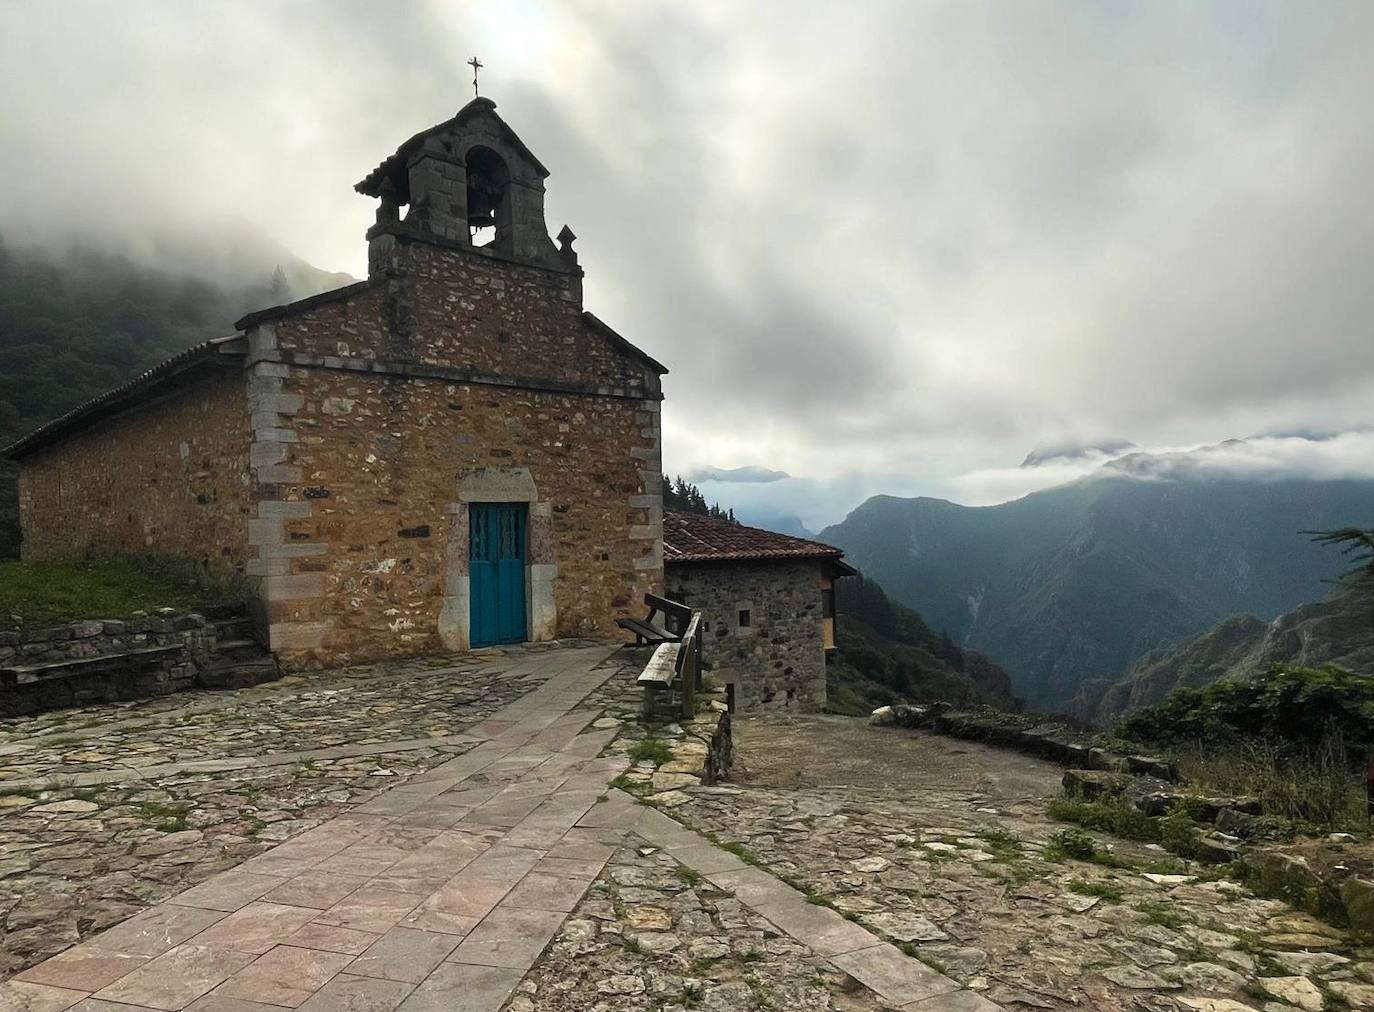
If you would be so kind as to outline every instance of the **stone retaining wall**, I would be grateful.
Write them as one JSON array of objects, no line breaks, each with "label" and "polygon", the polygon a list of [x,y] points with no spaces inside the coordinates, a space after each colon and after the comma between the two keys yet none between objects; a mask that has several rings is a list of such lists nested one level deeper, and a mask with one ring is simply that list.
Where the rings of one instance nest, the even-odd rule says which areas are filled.
[{"label": "stone retaining wall", "polygon": [[86,673],[7,687],[0,680],[0,716],[24,715],[62,707],[163,695],[193,687],[197,671],[207,665],[217,646],[218,630],[203,614],[164,609],[152,614],[137,614],[125,620],[87,619],[50,627],[0,630],[0,672],[10,668],[116,655],[158,647],[176,646],[182,649],[164,656],[133,661],[124,669]]},{"label": "stone retaining wall", "polygon": [[919,728],[941,734],[1024,752],[1073,769],[1099,770],[1149,776],[1173,782],[1178,780],[1177,770],[1168,760],[1155,756],[1122,753],[1106,746],[1100,736],[1056,722],[1037,723],[1027,716],[986,711],[975,713],[957,712],[939,707],[898,704],[876,709],[870,719],[872,724]]}]

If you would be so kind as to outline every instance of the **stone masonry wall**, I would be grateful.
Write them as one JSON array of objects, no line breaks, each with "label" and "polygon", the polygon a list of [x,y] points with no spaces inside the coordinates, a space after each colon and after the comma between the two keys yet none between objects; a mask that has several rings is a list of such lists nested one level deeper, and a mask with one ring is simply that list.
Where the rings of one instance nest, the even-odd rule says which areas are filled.
[{"label": "stone masonry wall", "polygon": [[510,501],[529,501],[532,625],[535,638],[619,634],[614,619],[638,610],[644,593],[662,587],[661,465],[658,376],[584,321],[573,275],[420,243],[404,243],[395,264],[415,273],[383,277],[345,301],[326,303],[249,331],[255,511],[248,572],[260,577],[271,644],[289,665],[339,663],[466,646],[467,508],[460,491],[473,475],[499,474],[532,491]]},{"label": "stone masonry wall", "polygon": [[[670,563],[665,570],[666,595],[702,612],[705,625],[703,652],[712,675],[735,687],[735,704],[737,711],[757,708],[815,710],[824,706],[826,696],[825,663],[822,624],[821,565],[814,561]],[[749,626],[740,626],[740,611],[749,611]]]},{"label": "stone masonry wall", "polygon": [[179,652],[114,670],[0,689],[0,716],[24,715],[58,707],[160,695],[191,688],[198,668],[206,665],[216,649],[217,627],[198,613],[164,609],[152,614],[139,613],[122,620],[87,619],[55,626],[0,629],[0,673],[9,668],[99,657],[156,647],[178,646]]},{"label": "stone masonry wall", "polygon": [[338,662],[443,649],[438,633],[452,537],[456,554],[466,557],[467,515],[450,515],[460,474],[475,467],[528,468],[542,500],[550,503],[557,636],[616,636],[615,617],[637,611],[643,595],[660,583],[657,571],[636,567],[639,548],[625,536],[631,520],[643,520],[627,503],[644,488],[631,448],[657,417],[635,401],[577,397],[421,380],[296,370],[284,388],[302,398],[302,410],[292,419],[299,438],[290,461],[303,472],[302,484],[290,493],[301,508],[280,521],[282,543],[300,550],[317,546],[322,550],[293,557],[280,586],[286,593],[271,604],[271,624],[320,634],[315,645],[297,639],[310,658]]},{"label": "stone masonry wall", "polygon": [[249,421],[243,373],[235,370],[199,381],[140,410],[113,419],[26,458],[20,471],[20,501],[24,558],[34,560],[81,558],[92,552],[163,553],[180,555],[214,568],[242,570],[247,554],[247,519],[249,515]]},{"label": "stone masonry wall", "polygon": [[281,352],[332,358],[414,363],[470,370],[511,380],[536,379],[618,389],[631,394],[657,394],[657,381],[641,362],[631,358],[587,322],[582,315],[580,275],[503,260],[478,251],[454,249],[388,235],[396,244],[389,260],[390,274],[347,303],[326,304],[302,315],[281,320],[276,327],[276,343]]}]

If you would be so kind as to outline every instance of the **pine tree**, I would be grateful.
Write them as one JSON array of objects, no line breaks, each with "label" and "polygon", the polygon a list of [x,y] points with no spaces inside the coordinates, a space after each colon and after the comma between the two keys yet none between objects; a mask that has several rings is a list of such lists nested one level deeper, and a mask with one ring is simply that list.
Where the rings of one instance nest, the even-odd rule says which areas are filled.
[{"label": "pine tree", "polygon": [[1322,532],[1312,531],[1304,532],[1313,535],[1313,540],[1321,544],[1340,547],[1341,552],[1352,559],[1357,565],[1338,580],[1339,584],[1349,588],[1374,606],[1374,530],[1351,527],[1347,527]]},{"label": "pine tree", "polygon": [[274,305],[282,305],[291,301],[291,292],[290,285],[283,267],[278,263],[272,274],[270,284],[270,297]]}]

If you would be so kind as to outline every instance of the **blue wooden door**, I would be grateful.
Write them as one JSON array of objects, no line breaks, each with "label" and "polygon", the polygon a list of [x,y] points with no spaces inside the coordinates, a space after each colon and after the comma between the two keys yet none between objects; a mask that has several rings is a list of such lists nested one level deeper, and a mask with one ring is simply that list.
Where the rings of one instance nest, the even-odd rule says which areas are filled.
[{"label": "blue wooden door", "polygon": [[473,647],[524,641],[526,637],[525,562],[526,552],[526,504],[471,504],[470,509],[469,580],[470,596],[470,642]]}]

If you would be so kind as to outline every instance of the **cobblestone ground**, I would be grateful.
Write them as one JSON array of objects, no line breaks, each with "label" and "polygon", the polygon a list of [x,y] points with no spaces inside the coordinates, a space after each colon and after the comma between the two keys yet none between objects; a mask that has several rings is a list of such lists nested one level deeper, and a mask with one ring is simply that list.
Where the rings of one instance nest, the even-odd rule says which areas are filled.
[{"label": "cobblestone ground", "polygon": [[189,693],[131,704],[82,708],[0,723],[0,980],[186,888],[319,824],[469,749],[479,740],[462,733],[541,683],[536,648],[493,657],[474,656],[368,666],[285,678],[279,682],[235,692]]},{"label": "cobblestone ground", "polygon": [[602,875],[507,1006],[508,1012],[682,1012],[687,1009],[866,1012],[891,1007],[742,904],[737,898],[684,868],[662,850],[637,839],[618,850]]},{"label": "cobblestone ground", "polygon": [[820,718],[798,720],[750,719],[736,721],[737,784],[688,790],[672,816],[724,844],[1006,1008],[1235,1012],[1374,1008],[1374,950],[1281,903],[1257,898],[1241,885],[1155,850],[1098,837],[1127,868],[1066,859],[1046,845],[1060,827],[1042,815],[1060,777],[1059,769],[1020,756],[916,733],[870,729],[854,722]]}]

